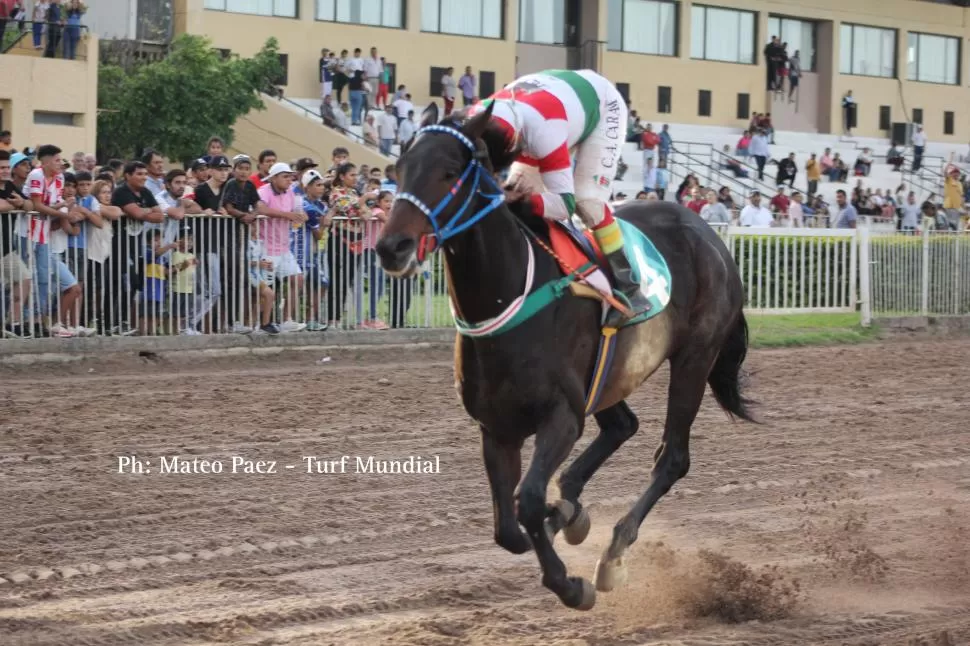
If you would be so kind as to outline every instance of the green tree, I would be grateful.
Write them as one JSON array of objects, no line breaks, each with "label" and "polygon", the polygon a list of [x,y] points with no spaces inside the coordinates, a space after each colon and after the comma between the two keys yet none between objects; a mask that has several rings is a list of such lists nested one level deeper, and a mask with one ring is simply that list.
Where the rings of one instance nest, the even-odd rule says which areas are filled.
[{"label": "green tree", "polygon": [[141,64],[127,71],[115,64],[102,64],[99,73],[98,149],[101,156],[127,158],[140,155],[146,147],[154,148],[170,159],[187,162],[202,154],[210,137],[219,136],[228,143],[232,141],[232,127],[236,120],[253,109],[263,109],[260,92],[268,89],[282,75],[276,39],[270,38],[253,58],[231,57],[225,59],[207,38],[191,35],[181,35],[173,41],[169,54],[162,60]]}]

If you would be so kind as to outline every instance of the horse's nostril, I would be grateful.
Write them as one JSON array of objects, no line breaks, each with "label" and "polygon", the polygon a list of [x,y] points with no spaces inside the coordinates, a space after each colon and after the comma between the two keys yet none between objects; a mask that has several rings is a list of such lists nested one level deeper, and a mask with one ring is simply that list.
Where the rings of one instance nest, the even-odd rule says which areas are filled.
[{"label": "horse's nostril", "polygon": [[402,234],[397,234],[386,237],[380,240],[377,245],[377,251],[382,260],[386,264],[385,268],[394,268],[416,250],[416,242],[410,236]]},{"label": "horse's nostril", "polygon": [[415,241],[409,237],[403,237],[396,241],[393,247],[393,252],[399,256],[406,254],[414,250],[416,246]]}]

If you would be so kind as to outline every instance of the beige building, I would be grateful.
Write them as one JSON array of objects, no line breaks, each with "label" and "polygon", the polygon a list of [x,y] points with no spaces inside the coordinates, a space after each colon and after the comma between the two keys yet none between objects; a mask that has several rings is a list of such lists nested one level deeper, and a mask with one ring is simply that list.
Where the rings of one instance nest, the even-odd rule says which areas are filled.
[{"label": "beige building", "polygon": [[33,50],[29,27],[26,36],[0,58],[0,118],[2,129],[12,131],[12,145],[19,150],[52,143],[63,149],[67,157],[78,151],[93,153],[96,147],[98,68],[98,39],[94,36],[84,36],[78,46],[77,60],[68,60],[42,57],[41,52]]},{"label": "beige building", "polygon": [[[851,89],[857,104],[856,135],[887,137],[894,124],[912,120],[923,123],[931,140],[962,141],[970,140],[970,109],[965,44],[970,34],[970,10],[930,0],[711,0],[707,2],[663,0],[176,0],[176,31],[208,35],[217,47],[246,55],[254,53],[270,35],[279,39],[286,69],[285,88],[288,97],[319,97],[318,62],[321,49],[362,49],[365,56],[373,45],[393,66],[395,84],[405,84],[420,107],[439,94],[442,69],[452,66],[458,76],[468,64],[479,77],[479,94],[485,95],[522,74],[545,68],[593,67],[615,82],[641,116],[649,120],[742,127],[753,112],[771,112],[778,129],[842,133],[842,97]],[[772,35],[780,35],[790,54],[798,49],[804,74],[794,102],[767,93],[764,46]]]}]

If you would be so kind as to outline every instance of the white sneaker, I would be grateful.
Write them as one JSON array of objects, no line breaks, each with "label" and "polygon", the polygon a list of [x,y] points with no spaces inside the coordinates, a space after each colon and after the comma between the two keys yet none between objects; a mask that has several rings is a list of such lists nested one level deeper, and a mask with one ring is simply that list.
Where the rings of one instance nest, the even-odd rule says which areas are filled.
[{"label": "white sneaker", "polygon": [[306,324],[296,322],[292,320],[288,320],[280,325],[280,329],[282,333],[291,333],[303,331],[306,327]]},{"label": "white sneaker", "polygon": [[52,337],[65,338],[71,338],[75,336],[75,333],[69,328],[60,323],[56,323],[50,327],[50,332]]},{"label": "white sneaker", "polygon": [[193,328],[187,328],[180,330],[180,335],[193,336],[198,336],[203,334],[201,332]]},{"label": "white sneaker", "polygon": [[231,333],[238,334],[249,334],[253,332],[252,328],[249,327],[239,322],[233,324],[231,329]]},{"label": "white sneaker", "polygon": [[266,332],[262,329],[258,327],[252,330],[251,334],[254,336],[258,336],[267,335],[267,332]]},{"label": "white sneaker", "polygon": [[71,329],[74,334],[79,337],[90,337],[95,336],[97,332],[96,328],[90,328],[79,326]]}]

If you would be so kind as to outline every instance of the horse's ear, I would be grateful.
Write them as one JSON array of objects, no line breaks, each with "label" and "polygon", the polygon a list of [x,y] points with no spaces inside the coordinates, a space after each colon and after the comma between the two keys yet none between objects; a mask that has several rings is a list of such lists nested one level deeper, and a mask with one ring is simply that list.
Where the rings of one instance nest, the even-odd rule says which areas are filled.
[{"label": "horse's ear", "polygon": [[436,102],[432,101],[425,109],[422,113],[421,128],[434,125],[438,124],[439,114],[439,110]]},{"label": "horse's ear", "polygon": [[465,135],[473,141],[481,139],[484,135],[491,118],[494,106],[494,101],[490,101],[486,109],[469,119],[462,129]]}]

